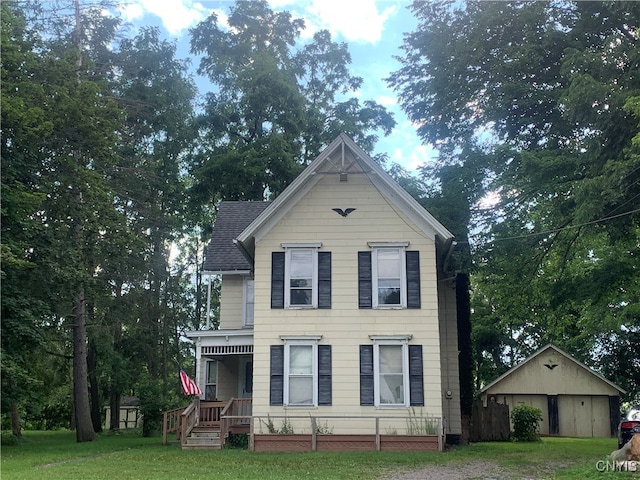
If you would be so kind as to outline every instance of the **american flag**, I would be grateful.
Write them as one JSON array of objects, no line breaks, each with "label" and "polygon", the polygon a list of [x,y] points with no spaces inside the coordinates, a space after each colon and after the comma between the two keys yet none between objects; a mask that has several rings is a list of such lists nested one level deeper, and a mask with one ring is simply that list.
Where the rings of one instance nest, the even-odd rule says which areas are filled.
[{"label": "american flag", "polygon": [[183,369],[181,369],[179,374],[184,394],[187,395],[202,395],[202,392],[194,380],[191,379]]}]

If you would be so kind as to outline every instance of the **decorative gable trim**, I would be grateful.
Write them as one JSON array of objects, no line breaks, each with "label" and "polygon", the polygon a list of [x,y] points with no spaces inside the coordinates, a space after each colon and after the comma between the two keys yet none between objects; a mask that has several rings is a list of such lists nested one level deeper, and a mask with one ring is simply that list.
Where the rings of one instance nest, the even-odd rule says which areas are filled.
[{"label": "decorative gable trim", "polygon": [[367,153],[345,134],[341,133],[276,199],[276,200],[237,236],[237,240],[243,244],[249,251],[253,250],[256,241],[261,238],[286,215],[323,176],[320,169],[321,165],[337,150],[347,148],[352,152],[363,172],[383,195],[399,209],[399,213],[404,215],[409,219],[429,238],[433,240],[438,236],[445,240],[454,236],[401,187]]}]

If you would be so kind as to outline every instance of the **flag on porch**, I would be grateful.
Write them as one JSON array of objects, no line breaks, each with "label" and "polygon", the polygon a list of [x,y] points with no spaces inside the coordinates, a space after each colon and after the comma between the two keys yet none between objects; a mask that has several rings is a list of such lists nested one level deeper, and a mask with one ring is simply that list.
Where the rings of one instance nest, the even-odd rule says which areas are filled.
[{"label": "flag on porch", "polygon": [[182,368],[179,373],[179,374],[184,394],[187,395],[203,395],[201,390],[193,379],[192,380]]}]

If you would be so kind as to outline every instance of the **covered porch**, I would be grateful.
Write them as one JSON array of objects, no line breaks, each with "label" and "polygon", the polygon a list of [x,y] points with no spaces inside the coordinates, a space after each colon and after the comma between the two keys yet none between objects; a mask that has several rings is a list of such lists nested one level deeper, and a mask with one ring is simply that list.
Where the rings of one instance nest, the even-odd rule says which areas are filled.
[{"label": "covered porch", "polygon": [[186,336],[195,343],[196,380],[203,393],[203,400],[210,402],[227,402],[233,398],[251,398],[253,391],[253,329],[247,329],[206,330],[187,332]]}]

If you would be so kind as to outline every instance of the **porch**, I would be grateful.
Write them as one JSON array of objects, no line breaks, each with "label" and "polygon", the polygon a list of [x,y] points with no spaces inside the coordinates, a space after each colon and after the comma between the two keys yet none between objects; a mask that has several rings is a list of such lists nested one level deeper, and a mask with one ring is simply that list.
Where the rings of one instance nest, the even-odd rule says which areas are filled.
[{"label": "porch", "polygon": [[185,408],[180,408],[164,412],[162,428],[162,444],[173,443],[179,443],[183,450],[197,449],[212,450],[222,449],[232,434],[249,434],[252,415],[252,407],[251,398],[231,398],[228,402],[212,401],[202,401],[197,397]]}]

